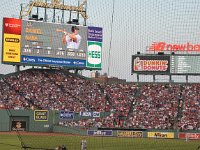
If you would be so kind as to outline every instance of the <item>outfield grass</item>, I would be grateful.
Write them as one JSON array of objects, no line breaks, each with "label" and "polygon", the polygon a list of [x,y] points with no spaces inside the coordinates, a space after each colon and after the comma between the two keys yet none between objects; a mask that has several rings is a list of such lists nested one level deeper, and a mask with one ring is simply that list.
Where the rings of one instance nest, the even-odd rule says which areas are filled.
[{"label": "outfield grass", "polygon": [[[183,140],[169,139],[171,140],[163,139],[150,139],[144,138],[140,139],[132,138],[121,138],[103,137],[105,138],[99,137],[86,137],[88,143],[87,144],[88,147],[87,150],[197,150],[197,148],[200,144],[200,141],[189,141],[187,142]],[[80,142],[82,138],[83,137],[77,136],[42,136],[44,135],[36,136],[37,135],[32,136],[26,135],[24,135],[21,137],[26,146],[29,146],[33,148],[41,148],[52,149],[57,146],[62,144],[67,145],[68,149],[69,150],[80,150]],[[17,135],[4,135],[0,134],[0,150],[21,150],[21,145]]]}]

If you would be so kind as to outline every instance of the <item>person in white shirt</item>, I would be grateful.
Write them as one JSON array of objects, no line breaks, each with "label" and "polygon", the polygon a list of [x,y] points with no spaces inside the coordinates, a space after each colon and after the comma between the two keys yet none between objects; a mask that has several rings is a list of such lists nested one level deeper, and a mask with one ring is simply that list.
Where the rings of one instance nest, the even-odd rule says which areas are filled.
[{"label": "person in white shirt", "polygon": [[87,148],[87,142],[85,138],[83,140],[82,138],[81,145],[81,150],[86,150]]},{"label": "person in white shirt", "polygon": [[76,26],[72,26],[71,30],[72,32],[73,33],[64,32],[65,35],[63,36],[63,40],[62,38],[64,44],[66,44],[66,47],[69,49],[78,49],[81,42],[81,37],[78,32],[79,30],[80,29]]}]

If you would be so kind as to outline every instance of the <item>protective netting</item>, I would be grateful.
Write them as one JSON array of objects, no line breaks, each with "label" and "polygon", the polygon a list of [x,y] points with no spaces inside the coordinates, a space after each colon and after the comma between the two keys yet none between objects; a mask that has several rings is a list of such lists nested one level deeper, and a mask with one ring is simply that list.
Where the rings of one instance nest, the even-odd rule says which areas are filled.
[{"label": "protective netting", "polygon": [[[136,81],[136,76],[131,76],[131,56],[137,53],[138,51],[142,53],[147,53],[147,51],[153,42],[164,42],[173,44],[177,43],[182,44],[189,42],[194,44],[198,44],[199,26],[199,2],[195,0],[190,1],[186,0],[173,1],[171,0],[164,1],[160,0],[140,1],[138,0],[122,2],[117,0],[113,1],[101,1],[101,3],[95,0],[87,2],[87,13],[89,18],[86,24],[103,27],[104,33],[103,42],[103,64],[102,73],[108,73],[109,69],[109,76],[113,76],[131,81]],[[28,3],[28,0],[13,3],[13,1],[1,1],[1,10],[5,10],[1,14],[2,17],[19,17],[20,7],[20,3]],[[15,71],[13,67],[1,65],[2,74]],[[64,4],[73,5],[78,5],[78,0],[67,0]],[[53,16],[53,10],[48,10],[47,13],[48,17],[48,21],[52,22]],[[61,21],[61,11],[56,10],[55,17],[56,21]],[[67,22],[69,18],[69,14],[67,11],[65,14],[64,22]],[[190,77],[188,81],[194,82],[199,77]],[[40,8],[40,17],[44,17],[44,10]],[[144,77],[143,81],[149,81],[149,77]],[[181,82],[181,79],[174,77],[176,81]],[[72,13],[72,18],[76,18],[76,14]],[[33,14],[37,10],[33,9]],[[80,23],[84,21],[80,19]],[[112,20],[112,13],[113,15],[113,23]],[[112,40],[111,37],[111,33],[112,31]],[[114,13],[112,12],[114,7]]]},{"label": "protective netting", "polygon": [[[135,83],[132,85],[119,84],[115,85],[94,83],[84,78],[74,77],[68,72],[64,72],[59,70],[46,71],[36,70],[31,70],[3,78],[0,83],[1,105],[4,104],[7,111],[3,113],[8,116],[6,121],[2,123],[1,130],[9,121],[15,123],[21,121],[20,123],[32,121],[35,124],[29,124],[26,130],[39,132],[48,131],[52,134],[17,132],[15,136],[20,140],[22,147],[29,149],[53,149],[56,147],[64,145],[70,150],[77,150],[81,148],[81,140],[87,139],[87,150],[108,150],[153,149],[188,150],[197,149],[198,145],[198,141],[189,141],[173,139],[157,139],[163,136],[172,137],[171,132],[175,132],[180,128],[191,128],[196,131],[199,127],[199,85],[173,84],[141,84]],[[137,81],[136,74],[131,75],[132,61],[130,56],[140,53],[149,53],[149,48],[155,42],[164,42],[174,44],[183,44],[187,43],[198,44],[198,39],[200,32],[200,2],[197,0],[128,0],[124,1],[118,0],[87,0],[87,14],[89,18],[86,25],[103,27],[103,48],[102,69],[101,74],[106,73],[111,76],[133,82]],[[135,136],[136,131],[132,132],[126,131],[121,133],[125,138],[119,137],[117,131],[112,133],[116,137],[104,137],[102,134],[110,135],[109,131],[95,133],[98,126],[110,128],[133,128],[166,129],[171,133],[156,132],[152,131],[153,136],[150,133],[142,132],[144,137],[153,137],[153,139],[141,138],[128,138],[126,137]],[[20,3],[28,3],[28,0],[15,1],[11,0],[0,0],[1,18],[6,17],[19,17],[20,7]],[[33,111],[15,114],[14,109],[37,109],[41,110],[48,109],[53,111],[49,112],[50,122],[38,123],[33,121],[34,113]],[[76,120],[64,122],[59,120],[59,110],[76,111]],[[156,76],[155,81],[160,82],[167,82],[170,80],[178,82],[185,82],[185,76],[173,76],[171,80],[168,75]],[[103,112],[101,119],[97,118],[84,118],[78,117],[80,111]],[[0,74],[6,74],[14,71],[14,67],[0,64]],[[145,82],[151,82],[154,80],[152,75],[140,75],[140,81]],[[55,22],[61,21],[61,11],[56,10],[55,15]],[[65,3],[71,5],[77,5],[79,0],[65,0]],[[48,10],[48,22],[53,21],[53,10]],[[199,82],[199,76],[191,77],[187,80],[190,82]],[[69,13],[65,12],[64,22],[67,22],[69,18]],[[40,10],[39,16],[43,17],[44,10]],[[87,136],[87,130],[91,130],[91,136]],[[94,133],[102,137],[93,137]],[[90,75],[90,71],[82,73]],[[52,132],[61,132],[61,134],[55,134]],[[139,132],[136,137],[140,137],[141,132]],[[178,139],[178,133],[173,136]],[[72,18],[76,17],[76,14],[72,14]],[[84,23],[83,18],[79,22]],[[105,115],[105,111],[110,113]],[[36,12],[35,8],[32,13]],[[160,134],[155,136],[155,133]]]}]

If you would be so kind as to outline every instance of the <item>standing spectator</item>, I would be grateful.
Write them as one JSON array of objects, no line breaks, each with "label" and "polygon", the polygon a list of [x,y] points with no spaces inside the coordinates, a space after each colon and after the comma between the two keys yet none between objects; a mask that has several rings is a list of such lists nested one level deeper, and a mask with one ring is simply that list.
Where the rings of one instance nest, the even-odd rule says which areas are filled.
[{"label": "standing spectator", "polygon": [[83,138],[81,142],[81,150],[86,150],[87,148],[87,142],[85,138]]},{"label": "standing spectator", "polygon": [[63,144],[62,146],[62,150],[67,150],[67,149]]}]

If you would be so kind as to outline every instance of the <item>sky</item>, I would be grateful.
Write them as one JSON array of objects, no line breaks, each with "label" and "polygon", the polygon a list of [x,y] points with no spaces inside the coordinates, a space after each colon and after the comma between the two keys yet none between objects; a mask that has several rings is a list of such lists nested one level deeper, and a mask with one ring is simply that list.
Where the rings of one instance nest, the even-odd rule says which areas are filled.
[{"label": "sky", "polygon": [[[136,81],[136,75],[131,75],[131,56],[138,52],[147,53],[147,48],[154,42],[164,41],[168,43],[178,43],[183,44],[189,42],[196,44],[200,43],[199,39],[200,31],[200,0],[122,0],[88,0],[87,11],[89,18],[86,23],[89,25],[103,27],[103,56],[102,69],[101,73],[108,73],[110,77],[116,77],[130,81]],[[19,17],[20,3],[28,3],[30,0],[1,0],[0,3],[0,26],[2,26],[2,17]],[[0,64],[0,74],[5,74],[16,71],[13,66]],[[173,76],[173,80],[180,82],[185,82],[185,76]],[[152,81],[152,76],[141,76],[141,81]],[[168,76],[157,76],[157,81],[168,81]],[[65,0],[66,4],[76,5],[79,0]],[[200,81],[200,77],[189,77],[189,82],[196,82]],[[49,20],[51,20],[51,11],[49,11]],[[2,29],[0,27],[0,34],[2,33]],[[113,13],[113,22],[112,21],[112,13]],[[0,41],[0,48],[2,44]],[[114,8],[113,6],[114,1]]]}]

